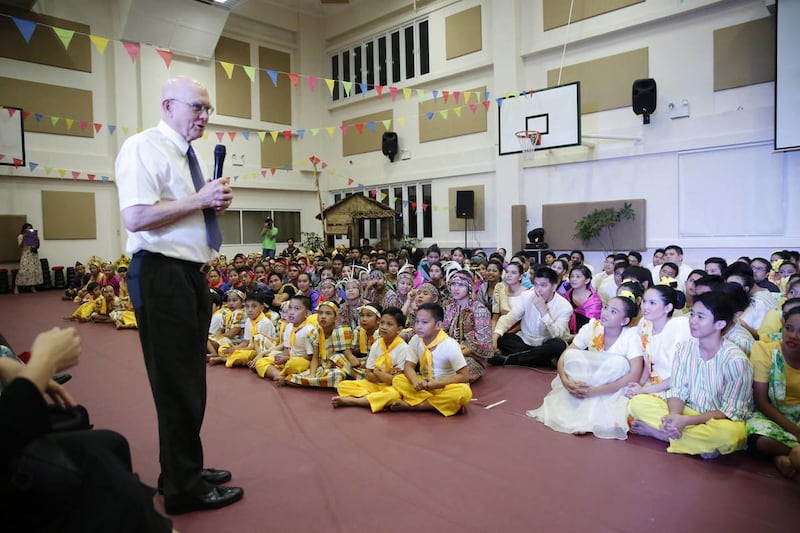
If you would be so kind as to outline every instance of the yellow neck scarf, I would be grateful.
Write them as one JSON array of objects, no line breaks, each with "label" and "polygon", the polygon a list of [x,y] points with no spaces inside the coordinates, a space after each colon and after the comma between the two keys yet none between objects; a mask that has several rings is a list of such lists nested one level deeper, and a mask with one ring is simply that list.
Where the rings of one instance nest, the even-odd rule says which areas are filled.
[{"label": "yellow neck scarf", "polygon": [[290,332],[290,336],[289,340],[291,348],[295,348],[295,340],[296,332],[304,328],[308,323],[308,318],[306,318],[300,325],[293,327],[291,331]]},{"label": "yellow neck scarf", "polygon": [[259,322],[265,318],[265,316],[262,311],[255,320],[251,321],[251,325],[250,338],[251,340],[255,338],[255,336],[257,333],[257,329]]},{"label": "yellow neck scarf", "polygon": [[371,342],[368,346],[367,342],[368,334],[364,328],[359,328],[359,349],[362,356],[368,354],[369,349],[371,346]]},{"label": "yellow neck scarf", "polygon": [[433,341],[425,347],[420,364],[420,370],[429,379],[433,379],[433,373],[432,354],[431,349],[435,347],[449,336],[441,328]]},{"label": "yellow neck scarf", "polygon": [[393,365],[391,354],[390,352],[400,345],[402,339],[398,334],[392,342],[389,347],[387,347],[383,338],[379,341],[382,354],[376,361],[375,364],[376,368],[383,366],[383,370],[389,373],[391,372]]},{"label": "yellow neck scarf", "polygon": [[[327,358],[327,349],[325,343],[325,339],[326,339],[324,330],[320,325],[319,330],[319,348],[320,360],[324,362]],[[332,335],[335,329],[335,325],[331,332]]]}]

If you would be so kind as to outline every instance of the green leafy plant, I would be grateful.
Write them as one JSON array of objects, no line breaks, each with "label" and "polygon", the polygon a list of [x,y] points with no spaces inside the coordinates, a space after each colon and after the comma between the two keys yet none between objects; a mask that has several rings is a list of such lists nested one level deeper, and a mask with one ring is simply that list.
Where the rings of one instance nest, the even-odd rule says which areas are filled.
[{"label": "green leafy plant", "polygon": [[422,240],[421,238],[406,236],[399,239],[399,247],[407,247],[411,249],[415,249]]},{"label": "green leafy plant", "polygon": [[316,251],[320,250],[324,251],[326,246],[323,238],[319,236],[316,232],[301,232],[301,238],[300,247],[304,249],[306,252],[311,251]]},{"label": "green leafy plant", "polygon": [[[612,230],[622,219],[631,220],[635,219],[635,212],[630,203],[625,202],[620,209],[606,208],[598,208],[581,218],[575,221],[575,233],[572,238],[581,240],[585,245],[595,238],[606,251],[615,249]],[[604,233],[607,234],[610,248],[606,248],[604,238]]]}]

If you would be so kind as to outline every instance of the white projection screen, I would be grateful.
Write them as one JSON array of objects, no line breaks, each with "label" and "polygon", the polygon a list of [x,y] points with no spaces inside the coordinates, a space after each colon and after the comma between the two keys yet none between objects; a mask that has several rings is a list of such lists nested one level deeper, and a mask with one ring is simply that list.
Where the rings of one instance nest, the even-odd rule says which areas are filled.
[{"label": "white projection screen", "polygon": [[800,0],[778,0],[777,7],[775,106],[775,150],[795,150],[800,149],[800,61],[798,61],[798,52],[800,45]]}]

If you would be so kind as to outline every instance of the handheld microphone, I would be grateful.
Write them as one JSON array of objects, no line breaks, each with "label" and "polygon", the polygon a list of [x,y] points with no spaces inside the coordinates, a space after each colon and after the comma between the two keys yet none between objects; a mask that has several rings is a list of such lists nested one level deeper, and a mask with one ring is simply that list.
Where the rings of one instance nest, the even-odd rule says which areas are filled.
[{"label": "handheld microphone", "polygon": [[215,180],[222,178],[223,165],[226,155],[226,147],[221,144],[216,144],[214,151],[214,168],[213,175]]}]

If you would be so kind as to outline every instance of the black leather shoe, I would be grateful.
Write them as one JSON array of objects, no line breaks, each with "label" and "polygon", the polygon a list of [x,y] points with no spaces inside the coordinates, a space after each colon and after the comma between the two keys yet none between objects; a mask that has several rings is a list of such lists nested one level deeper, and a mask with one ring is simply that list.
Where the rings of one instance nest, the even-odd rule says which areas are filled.
[{"label": "black leather shoe", "polygon": [[[228,482],[232,479],[232,475],[230,471],[211,468],[205,468],[201,470],[201,478],[205,481],[212,484],[217,485]],[[157,484],[157,491],[159,494],[163,494],[163,480],[160,474]]]},{"label": "black leather shoe", "polygon": [[504,355],[494,355],[488,359],[489,364],[499,366],[505,366],[508,359],[508,356]]},{"label": "black leather shoe", "polygon": [[209,492],[196,496],[177,496],[165,500],[165,509],[166,513],[172,515],[188,513],[195,511],[212,510],[221,508],[232,504],[242,499],[244,491],[241,487],[215,486]]}]

